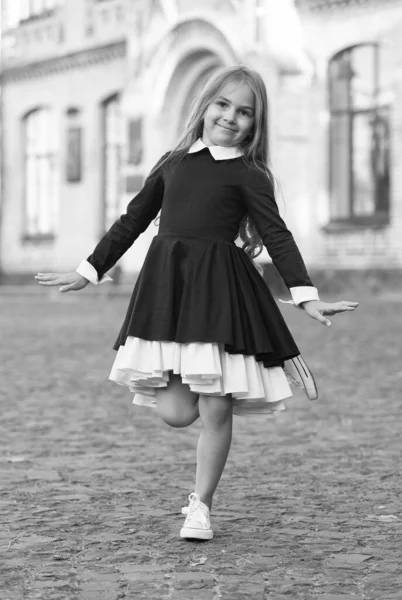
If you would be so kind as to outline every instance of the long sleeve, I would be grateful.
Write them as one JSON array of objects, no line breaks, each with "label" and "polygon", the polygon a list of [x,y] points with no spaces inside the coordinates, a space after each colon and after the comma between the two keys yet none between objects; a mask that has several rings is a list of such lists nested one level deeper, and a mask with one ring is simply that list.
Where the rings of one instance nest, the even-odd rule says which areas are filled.
[{"label": "long sleeve", "polygon": [[163,168],[158,168],[159,163],[165,158],[166,153],[156,165],[146,180],[142,189],[128,204],[126,211],[112,226],[99,242],[92,253],[87,259],[88,263],[94,267],[100,281],[104,275],[132,245],[139,235],[144,232],[152,221],[157,215],[161,207],[164,190]]},{"label": "long sleeve", "polygon": [[[243,185],[243,197],[250,217],[254,223],[261,238],[275,266],[292,295],[295,305],[307,300],[318,299],[318,294],[308,274],[305,264],[291,232],[289,230],[280,215],[276,201],[272,184],[264,174],[250,169]],[[294,288],[299,288],[300,293]]]}]

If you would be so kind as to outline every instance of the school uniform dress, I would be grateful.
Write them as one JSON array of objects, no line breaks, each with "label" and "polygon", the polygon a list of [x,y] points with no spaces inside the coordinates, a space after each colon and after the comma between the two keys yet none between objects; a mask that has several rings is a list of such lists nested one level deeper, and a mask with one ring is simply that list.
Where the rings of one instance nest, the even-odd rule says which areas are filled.
[{"label": "school uniform dress", "polygon": [[127,210],[102,238],[91,255],[76,270],[93,283],[105,282],[107,272],[157,216],[161,209],[159,232],[152,240],[134,288],[125,319],[114,346],[117,353],[109,378],[134,393],[134,404],[155,406],[156,389],[167,386],[171,373],[178,374],[194,393],[207,395],[232,395],[234,414],[269,413],[286,409],[283,400],[293,394],[284,367],[289,360],[301,354],[267,285],[243,249],[235,244],[241,220],[248,213],[254,222],[274,264],[290,291],[295,305],[318,298],[294,239],[279,214],[272,186],[266,176],[245,163],[239,149],[215,146],[208,147],[199,139],[180,160],[160,166],[148,177],[142,189],[128,205]]}]

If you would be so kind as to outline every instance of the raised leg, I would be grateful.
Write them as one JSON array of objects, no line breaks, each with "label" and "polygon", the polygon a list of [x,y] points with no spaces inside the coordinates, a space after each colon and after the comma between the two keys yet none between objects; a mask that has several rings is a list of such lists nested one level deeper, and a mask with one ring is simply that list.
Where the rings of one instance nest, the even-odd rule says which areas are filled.
[{"label": "raised leg", "polygon": [[198,403],[199,395],[191,391],[188,385],[182,383],[181,376],[171,373],[169,383],[166,388],[159,388],[156,393],[157,411],[164,422],[173,427],[179,428],[188,426],[198,419],[199,415]]},{"label": "raised leg", "polygon": [[197,463],[195,492],[199,494],[201,501],[211,509],[213,496],[225,466],[230,448],[232,436],[232,422],[233,418],[232,407],[232,401],[230,397],[200,395],[198,404],[200,417],[203,425],[197,446]]}]

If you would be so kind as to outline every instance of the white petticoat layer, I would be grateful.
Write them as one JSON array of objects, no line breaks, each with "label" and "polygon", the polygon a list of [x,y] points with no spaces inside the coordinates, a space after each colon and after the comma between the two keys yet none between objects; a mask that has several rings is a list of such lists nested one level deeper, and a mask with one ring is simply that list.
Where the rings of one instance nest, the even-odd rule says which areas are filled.
[{"label": "white petticoat layer", "polygon": [[210,395],[232,395],[234,414],[270,413],[286,410],[283,400],[293,395],[284,370],[280,367],[266,367],[252,355],[232,354],[225,352],[223,344],[213,343],[181,343],[161,341],[151,341],[129,336],[124,346],[120,346],[111,371],[109,379],[121,385],[127,386],[134,395],[134,404],[156,407],[156,389],[166,387],[169,381],[169,371],[181,375],[182,382],[189,385],[190,390],[197,394]]}]

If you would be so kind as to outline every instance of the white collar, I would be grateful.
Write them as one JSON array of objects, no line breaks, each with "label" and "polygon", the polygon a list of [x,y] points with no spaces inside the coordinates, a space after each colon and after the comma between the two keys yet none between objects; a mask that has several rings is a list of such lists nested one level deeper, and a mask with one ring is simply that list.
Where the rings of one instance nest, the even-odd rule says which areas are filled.
[{"label": "white collar", "polygon": [[198,152],[207,147],[215,160],[224,160],[231,159],[239,157],[243,155],[242,151],[236,147],[225,147],[216,145],[212,146],[208,146],[203,142],[201,138],[198,138],[196,142],[189,149],[188,153],[193,153]]}]

